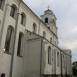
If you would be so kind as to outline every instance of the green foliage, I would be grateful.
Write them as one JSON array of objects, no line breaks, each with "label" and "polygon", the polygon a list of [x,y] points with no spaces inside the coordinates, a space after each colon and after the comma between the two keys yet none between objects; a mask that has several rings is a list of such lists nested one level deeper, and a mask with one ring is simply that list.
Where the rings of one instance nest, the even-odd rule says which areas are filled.
[{"label": "green foliage", "polygon": [[77,75],[77,65],[76,65],[72,68],[73,70],[73,75]]}]

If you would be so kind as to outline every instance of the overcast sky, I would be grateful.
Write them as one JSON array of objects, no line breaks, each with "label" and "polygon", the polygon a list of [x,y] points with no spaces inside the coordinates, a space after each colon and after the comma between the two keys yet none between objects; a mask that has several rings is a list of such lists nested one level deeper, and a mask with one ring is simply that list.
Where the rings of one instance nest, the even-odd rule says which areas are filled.
[{"label": "overcast sky", "polygon": [[22,0],[31,8],[29,9],[33,9],[32,10],[36,15],[40,17],[40,15],[43,15],[45,10],[47,10],[47,7],[50,6],[50,11],[51,9],[56,16],[57,20],[58,33],[59,41],[59,47],[65,49],[71,49],[72,51],[72,59],[73,61],[77,61],[77,0]]}]

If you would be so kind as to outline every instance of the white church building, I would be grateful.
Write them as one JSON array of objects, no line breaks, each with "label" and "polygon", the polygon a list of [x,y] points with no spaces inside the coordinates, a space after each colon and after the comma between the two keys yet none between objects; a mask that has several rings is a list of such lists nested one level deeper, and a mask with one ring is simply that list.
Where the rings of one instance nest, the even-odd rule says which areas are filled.
[{"label": "white church building", "polygon": [[41,14],[41,19],[21,0],[0,0],[0,77],[70,77],[72,76],[72,72],[71,59],[72,58],[71,51],[72,50],[68,49],[63,50],[58,47],[58,37],[57,33],[58,29],[56,25],[56,17],[53,12],[49,9],[46,10],[42,16]]}]

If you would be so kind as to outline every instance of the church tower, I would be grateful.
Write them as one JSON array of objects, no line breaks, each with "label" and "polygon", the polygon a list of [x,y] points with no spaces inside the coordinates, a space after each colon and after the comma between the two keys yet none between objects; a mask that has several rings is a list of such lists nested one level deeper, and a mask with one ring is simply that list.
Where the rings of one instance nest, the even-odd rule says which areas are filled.
[{"label": "church tower", "polygon": [[56,25],[56,17],[51,10],[50,11],[49,9],[45,11],[44,14],[45,15],[41,15],[41,19],[47,26],[57,37],[57,29],[58,29]]}]

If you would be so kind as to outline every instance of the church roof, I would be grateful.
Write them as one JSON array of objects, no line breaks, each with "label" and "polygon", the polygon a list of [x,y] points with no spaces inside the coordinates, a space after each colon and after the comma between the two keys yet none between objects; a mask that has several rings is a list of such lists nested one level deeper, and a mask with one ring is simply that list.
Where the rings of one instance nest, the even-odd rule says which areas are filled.
[{"label": "church roof", "polygon": [[52,14],[54,13],[50,10],[48,9],[43,13],[52,13]]}]

